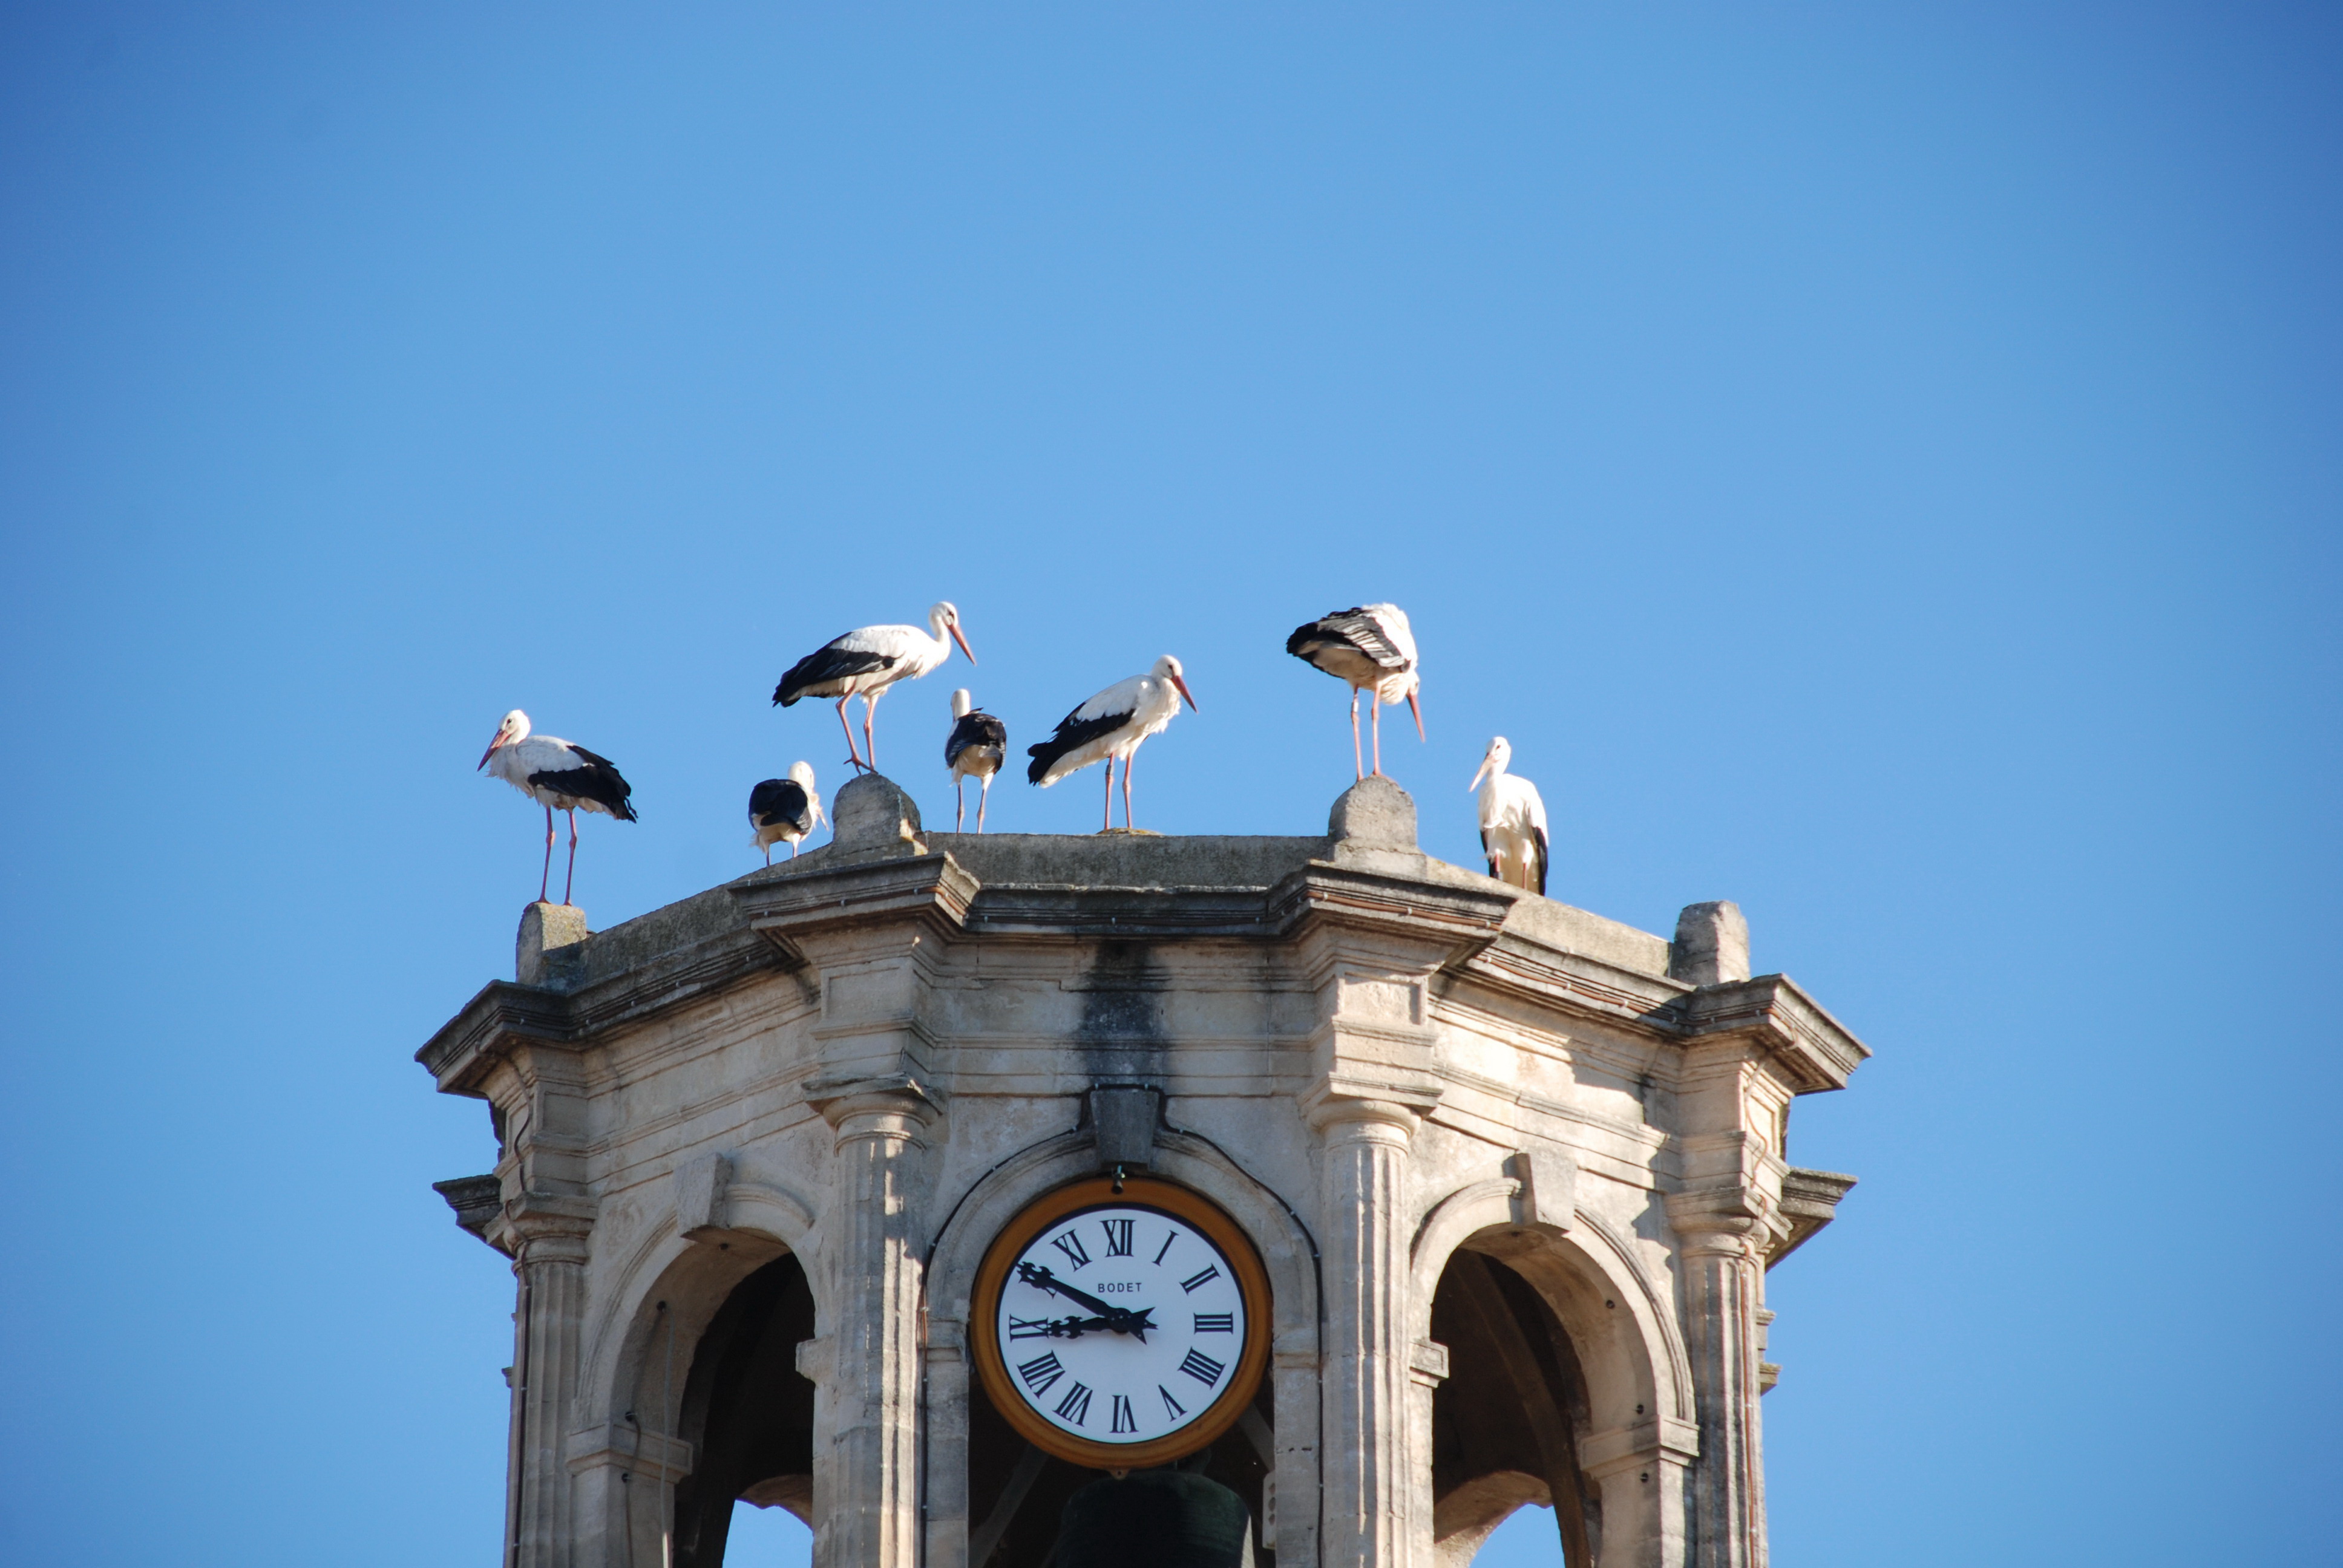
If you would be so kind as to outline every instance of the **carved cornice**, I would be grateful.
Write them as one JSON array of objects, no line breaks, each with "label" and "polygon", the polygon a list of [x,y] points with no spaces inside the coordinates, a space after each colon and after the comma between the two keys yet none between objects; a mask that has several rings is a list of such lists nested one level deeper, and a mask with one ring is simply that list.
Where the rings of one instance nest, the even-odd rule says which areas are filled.
[{"label": "carved cornice", "polygon": [[1781,1261],[1833,1221],[1838,1203],[1856,1183],[1856,1178],[1847,1174],[1793,1167],[1784,1175],[1779,1212],[1788,1230],[1770,1249],[1765,1261],[1768,1269]]},{"label": "carved cornice", "polygon": [[800,940],[832,929],[860,927],[910,919],[949,931],[964,929],[980,885],[946,852],[860,862],[789,878],[735,884],[729,890],[750,929],[787,955],[796,955]]},{"label": "carved cornice", "polygon": [[1674,1009],[1678,1030],[1687,1040],[1741,1040],[1760,1046],[1790,1069],[1799,1092],[1844,1088],[1852,1071],[1873,1053],[1788,977],[1774,973],[1736,982],[1700,988],[1682,998]]},{"label": "carved cornice", "polygon": [[478,1095],[480,1081],[493,1063],[522,1045],[576,1050],[604,1032],[721,991],[754,975],[784,966],[770,946],[745,930],[733,930],[659,957],[614,976],[568,991],[523,986],[512,981],[490,981],[416,1053],[415,1060],[433,1073],[443,1091]]}]

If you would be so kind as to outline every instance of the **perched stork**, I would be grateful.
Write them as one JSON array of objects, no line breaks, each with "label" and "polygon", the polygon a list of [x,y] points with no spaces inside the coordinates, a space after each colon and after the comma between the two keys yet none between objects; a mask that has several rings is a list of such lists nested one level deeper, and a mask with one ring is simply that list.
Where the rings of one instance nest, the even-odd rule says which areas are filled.
[{"label": "perched stork", "polygon": [[1149,737],[1166,729],[1184,698],[1192,709],[1198,708],[1184,681],[1181,661],[1168,654],[1158,659],[1148,673],[1125,679],[1098,693],[1063,718],[1048,741],[1030,747],[1029,782],[1044,788],[1101,759],[1107,759],[1105,827],[1111,829],[1115,759],[1122,759],[1126,827],[1131,826],[1130,774],[1136,749]]},{"label": "perched stork", "polygon": [[753,829],[751,845],[764,849],[767,866],[770,866],[770,845],[777,840],[789,842],[794,859],[801,843],[824,819],[812,767],[802,759],[791,764],[785,778],[762,780],[753,788],[749,805],[749,818]]},{"label": "perched stork", "polygon": [[[976,663],[960,627],[959,611],[945,600],[931,608],[929,619],[932,636],[906,625],[865,627],[837,638],[790,668],[775,689],[773,703],[788,708],[805,696],[837,699],[838,713],[850,742],[850,767],[875,771],[875,743],[872,739],[872,713],[877,699],[897,681],[922,677],[948,660],[951,648],[946,634]],[[855,752],[852,729],[846,717],[847,702],[858,694],[865,699],[864,746],[869,760]]]},{"label": "perched stork", "polygon": [[565,884],[564,906],[570,904],[578,836],[576,810],[581,808],[632,822],[639,819],[629,801],[631,788],[612,763],[581,746],[557,738],[533,734],[528,715],[517,709],[505,715],[478,766],[522,791],[546,808],[546,851],[539,901],[548,900],[550,854],[556,837],[552,816],[557,809],[568,814],[570,827],[568,870]]},{"label": "perched stork", "polygon": [[1296,628],[1286,640],[1287,652],[1348,683],[1352,689],[1351,708],[1356,775],[1363,779],[1368,775],[1361,753],[1356,699],[1362,689],[1372,693],[1374,773],[1380,777],[1380,707],[1404,699],[1413,714],[1421,740],[1424,734],[1418,697],[1420,675],[1416,648],[1406,614],[1393,604],[1378,603],[1337,611]]},{"label": "perched stork", "polygon": [[1543,895],[1545,891],[1549,859],[1547,818],[1541,796],[1531,781],[1507,773],[1512,749],[1504,737],[1494,737],[1468,789],[1478,788],[1478,819],[1491,877]]},{"label": "perched stork", "polygon": [[955,782],[957,831],[964,826],[964,799],[962,786],[966,776],[980,778],[979,832],[983,832],[990,781],[1005,761],[1007,740],[1006,728],[999,719],[972,707],[970,691],[961,688],[951,694],[951,710],[956,720],[945,744],[944,758]]}]

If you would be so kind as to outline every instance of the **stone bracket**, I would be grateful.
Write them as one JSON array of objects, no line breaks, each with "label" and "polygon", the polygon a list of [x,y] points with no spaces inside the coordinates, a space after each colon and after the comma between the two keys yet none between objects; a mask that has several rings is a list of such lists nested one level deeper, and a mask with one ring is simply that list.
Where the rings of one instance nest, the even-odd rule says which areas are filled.
[{"label": "stone bracket", "polygon": [[1150,1086],[1099,1085],[1089,1092],[1089,1118],[1096,1142],[1100,1168],[1121,1166],[1144,1170],[1151,1161],[1155,1134],[1161,1120],[1161,1091]]},{"label": "stone bracket", "polygon": [[676,1171],[674,1181],[677,1232],[688,1236],[705,1230],[723,1228],[726,1217],[725,1198],[731,1173],[731,1161],[721,1153],[705,1153],[688,1161]]}]

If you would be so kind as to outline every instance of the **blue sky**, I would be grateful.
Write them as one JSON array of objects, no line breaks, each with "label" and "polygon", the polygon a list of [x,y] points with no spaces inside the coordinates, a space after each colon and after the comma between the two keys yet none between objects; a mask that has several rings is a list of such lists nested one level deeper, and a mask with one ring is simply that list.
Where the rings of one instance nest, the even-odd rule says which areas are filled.
[{"label": "blue sky", "polygon": [[[97,1564],[493,1563],[500,1506],[509,1278],[427,1186],[490,1164],[486,1113],[434,1094],[409,1053],[508,956],[539,850],[533,809],[471,768],[506,708],[613,757],[636,784],[640,825],[587,824],[577,896],[599,928],[748,869],[746,790],[800,756],[840,781],[829,709],[769,706],[780,670],[830,635],[955,599],[976,652],[880,707],[880,760],[941,819],[947,694],[965,680],[1024,744],[1092,690],[1176,651],[1202,704],[1141,754],[1140,823],[1178,832],[1309,832],[1349,779],[1341,689],[1282,654],[1288,628],[1362,598],[1403,602],[1423,643],[1430,742],[1389,738],[1434,852],[1472,859],[1471,771],[1498,731],[1553,812],[1556,896],[1662,932],[1688,900],[1739,900],[1763,970],[1788,970],[1878,1050],[1847,1093],[1799,1103],[1792,1157],[1863,1178],[1836,1226],[1772,1278],[1783,1385],[1765,1402],[1775,1552],[1803,1566],[2313,1562],[2330,1550],[2338,1265],[2320,1239],[2339,1073],[2326,1038],[2336,869],[2343,23],[2308,5],[706,7],[94,5],[0,9],[0,731],[6,746],[0,1344],[18,1416],[1,1441],[0,1557]],[[1090,774],[1048,792],[1003,784],[996,828],[1087,831],[1097,802]],[[1525,1528],[1486,1561],[1554,1561]],[[735,1561],[790,1561],[774,1529]]]}]

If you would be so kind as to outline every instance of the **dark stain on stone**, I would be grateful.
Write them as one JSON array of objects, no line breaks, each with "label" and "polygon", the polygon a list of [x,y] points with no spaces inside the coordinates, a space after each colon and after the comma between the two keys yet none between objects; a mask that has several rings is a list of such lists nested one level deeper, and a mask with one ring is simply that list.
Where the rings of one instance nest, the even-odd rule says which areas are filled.
[{"label": "dark stain on stone", "polygon": [[1163,996],[1169,979],[1154,960],[1150,943],[1112,939],[1101,943],[1082,983],[1082,1011],[1074,1038],[1093,1081],[1152,1082],[1166,1071],[1170,1041],[1163,1017]]}]

